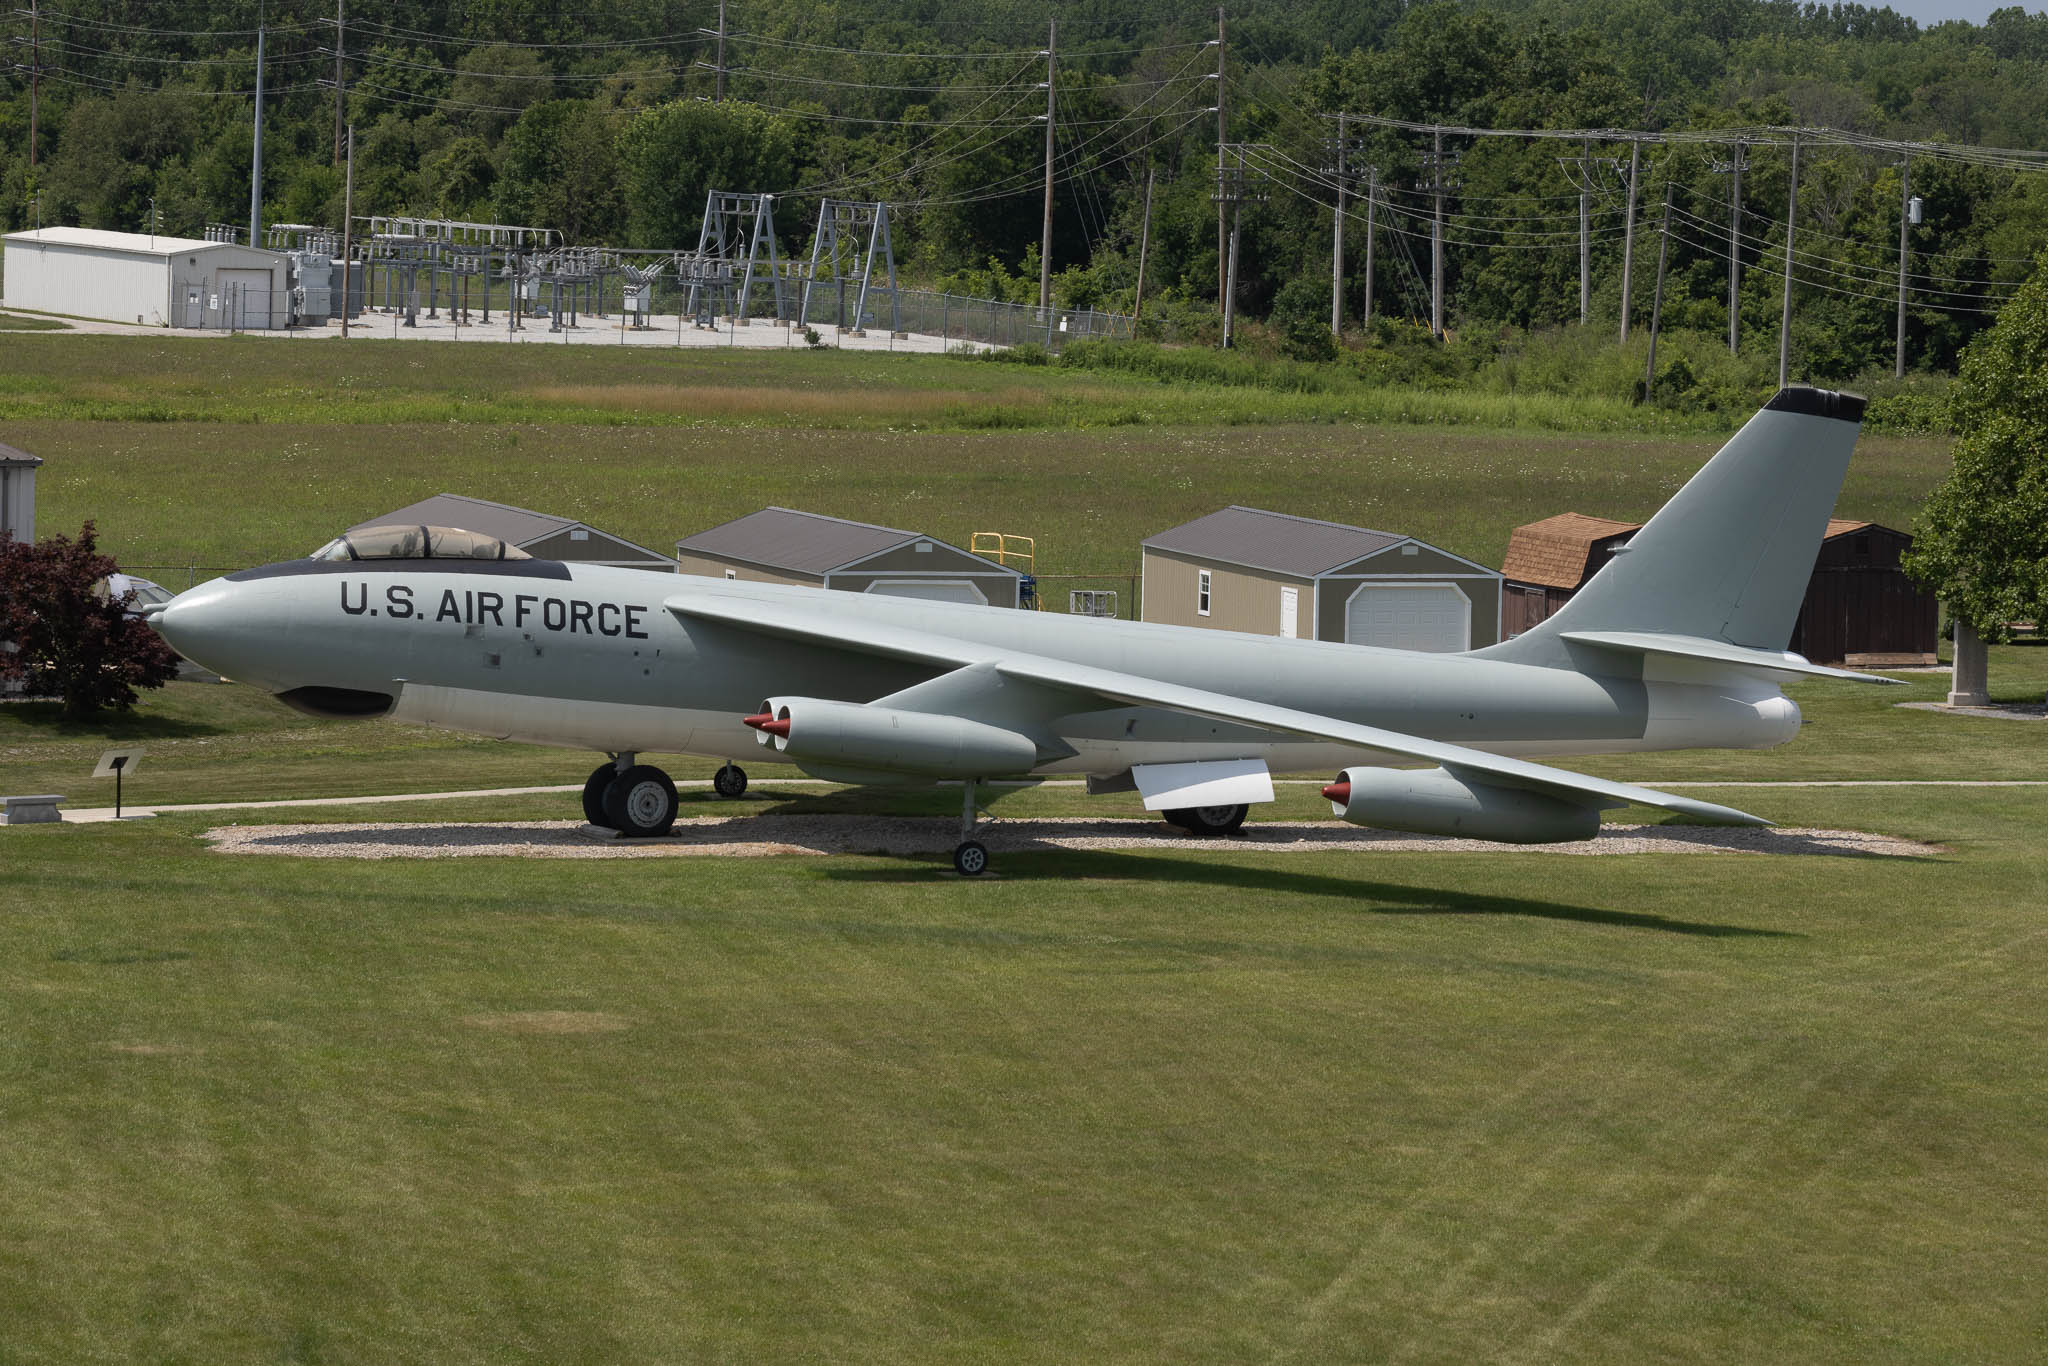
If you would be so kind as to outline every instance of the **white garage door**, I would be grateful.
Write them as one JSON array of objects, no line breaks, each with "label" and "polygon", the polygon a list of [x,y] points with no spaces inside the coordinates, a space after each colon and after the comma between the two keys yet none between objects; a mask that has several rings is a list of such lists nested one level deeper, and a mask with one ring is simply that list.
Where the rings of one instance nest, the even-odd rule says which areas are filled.
[{"label": "white garage door", "polygon": [[988,599],[972,582],[956,580],[883,580],[873,581],[864,591],[870,594],[905,597],[936,601],[986,605]]},{"label": "white garage door", "polygon": [[243,330],[269,328],[272,311],[272,273],[261,269],[225,268],[219,271],[218,282],[222,297],[220,306],[233,320],[236,327]]},{"label": "white garage door", "polygon": [[1347,603],[1346,640],[1352,643],[1429,652],[1458,652],[1470,648],[1470,602],[1460,590],[1449,584],[1406,584],[1362,587]]}]

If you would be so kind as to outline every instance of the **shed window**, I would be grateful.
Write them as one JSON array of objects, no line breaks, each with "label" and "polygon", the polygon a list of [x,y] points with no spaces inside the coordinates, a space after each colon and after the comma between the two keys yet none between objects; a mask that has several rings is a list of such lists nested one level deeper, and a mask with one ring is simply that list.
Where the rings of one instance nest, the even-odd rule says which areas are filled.
[{"label": "shed window", "polygon": [[1210,616],[1212,594],[1211,571],[1199,569],[1198,574],[1197,614],[1204,617]]},{"label": "shed window", "polygon": [[1868,535],[1858,535],[1855,539],[1853,548],[1855,555],[1859,558],[1868,558],[1871,553],[1870,539]]}]

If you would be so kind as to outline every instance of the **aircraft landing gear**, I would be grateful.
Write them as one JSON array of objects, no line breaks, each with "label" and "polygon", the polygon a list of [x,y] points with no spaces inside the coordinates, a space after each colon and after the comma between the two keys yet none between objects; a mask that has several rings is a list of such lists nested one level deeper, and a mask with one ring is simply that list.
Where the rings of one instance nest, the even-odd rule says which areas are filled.
[{"label": "aircraft landing gear", "polygon": [[661,769],[635,763],[636,753],[622,752],[593,772],[583,789],[583,811],[589,823],[614,830],[629,838],[646,838],[664,835],[672,828],[679,808],[674,784]]},{"label": "aircraft landing gear", "polygon": [[745,770],[728,761],[714,776],[712,783],[714,790],[719,796],[729,799],[737,799],[744,794],[748,786],[748,779]]},{"label": "aircraft landing gear", "polygon": [[588,824],[609,828],[603,805],[605,791],[619,772],[613,762],[607,761],[591,773],[584,786],[582,796],[582,810]]},{"label": "aircraft landing gear", "polygon": [[971,779],[963,782],[963,802],[961,820],[961,841],[953,852],[953,864],[959,874],[966,877],[980,876],[987,868],[989,861],[988,851],[984,845],[972,838],[975,829],[977,812],[976,795],[977,782]]},{"label": "aircraft landing gear", "polygon": [[1248,804],[1236,804],[1166,810],[1163,814],[1168,822],[1198,837],[1212,837],[1230,834],[1239,829],[1248,815]]}]

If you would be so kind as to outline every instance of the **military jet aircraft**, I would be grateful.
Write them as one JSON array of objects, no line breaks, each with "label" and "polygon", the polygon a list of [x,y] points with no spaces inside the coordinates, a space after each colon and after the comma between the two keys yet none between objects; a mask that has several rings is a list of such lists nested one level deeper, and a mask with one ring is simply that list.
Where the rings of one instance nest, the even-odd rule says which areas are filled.
[{"label": "military jet aircraft", "polygon": [[713,786],[728,797],[745,790],[741,759],[790,765],[821,780],[876,785],[963,783],[958,872],[982,873],[988,852],[973,836],[983,782],[1084,774],[1091,792],[1138,791],[1147,808],[1198,834],[1234,830],[1252,802],[1272,801],[1271,771],[1338,771],[1324,791],[1338,817],[1359,824],[1520,844],[1591,837],[1605,809],[1640,803],[1713,823],[1767,824],[1731,808],[1530,762],[1556,755],[1783,744],[1798,732],[1801,714],[1779,685],[1802,676],[1871,677],[1815,665],[1785,649],[1860,427],[1863,398],[1796,386],[1782,390],[1561,610],[1522,636],[1466,654],[1441,655],[551,562],[462,529],[404,526],[358,530],[301,559],[230,574],[183,593],[155,621],[180,653],[317,716],[377,717],[608,754],[584,787],[585,817],[632,837],[667,833],[678,813],[674,783],[640,755],[672,751],[727,759]]}]

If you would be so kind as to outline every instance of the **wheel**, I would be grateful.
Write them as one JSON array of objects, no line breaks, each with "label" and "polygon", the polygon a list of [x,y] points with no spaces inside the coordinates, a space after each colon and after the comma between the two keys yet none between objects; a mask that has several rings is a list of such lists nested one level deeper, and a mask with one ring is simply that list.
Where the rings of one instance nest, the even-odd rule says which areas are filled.
[{"label": "wheel", "polygon": [[604,809],[604,793],[617,774],[614,764],[607,762],[594,770],[584,785],[582,797],[582,809],[588,823],[598,826],[612,828]]},{"label": "wheel", "polygon": [[978,876],[986,870],[989,860],[986,847],[973,839],[960,843],[955,849],[953,859],[956,870],[963,876]]},{"label": "wheel", "polygon": [[672,827],[677,813],[677,797],[674,785],[664,772],[651,766],[635,765],[615,777],[606,789],[603,802],[607,823],[627,837],[642,838],[665,835]]},{"label": "wheel", "polygon": [[1196,836],[1222,836],[1236,831],[1243,823],[1248,813],[1248,805],[1239,804],[1179,809],[1168,813],[1168,818]]},{"label": "wheel", "polygon": [[1168,809],[1161,813],[1167,823],[1188,832],[1193,833],[1189,809]]},{"label": "wheel", "polygon": [[741,797],[748,788],[748,779],[744,770],[732,763],[728,763],[714,774],[713,783],[714,791],[723,798],[733,799]]}]

